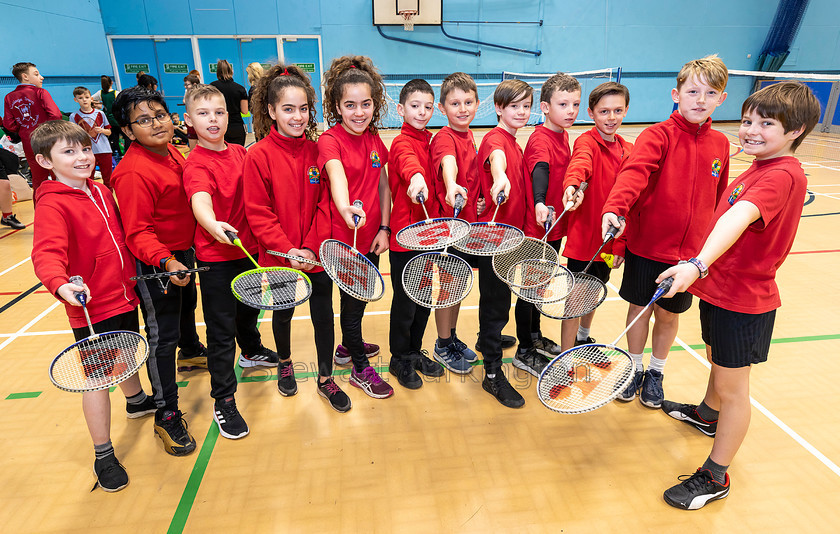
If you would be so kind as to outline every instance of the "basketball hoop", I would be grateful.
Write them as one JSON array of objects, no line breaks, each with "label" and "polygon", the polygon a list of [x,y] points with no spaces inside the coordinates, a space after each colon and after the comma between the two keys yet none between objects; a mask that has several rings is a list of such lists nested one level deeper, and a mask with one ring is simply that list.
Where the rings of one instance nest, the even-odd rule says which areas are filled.
[{"label": "basketball hoop", "polygon": [[397,13],[402,16],[404,20],[403,24],[404,28],[404,31],[414,31],[414,23],[413,19],[419,12],[415,10],[402,10]]}]

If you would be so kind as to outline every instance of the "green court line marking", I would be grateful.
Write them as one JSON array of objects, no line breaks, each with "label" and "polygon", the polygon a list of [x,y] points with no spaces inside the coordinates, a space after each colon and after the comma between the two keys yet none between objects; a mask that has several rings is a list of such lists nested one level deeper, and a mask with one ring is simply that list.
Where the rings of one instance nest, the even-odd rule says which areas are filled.
[{"label": "green court line marking", "polygon": [[177,381],[176,384],[179,388],[183,388],[188,386],[187,385],[189,384],[189,381]]},{"label": "green court line marking", "polygon": [[7,396],[5,400],[25,399],[30,398],[35,398],[39,396],[43,392],[37,391],[39,392],[30,392],[12,393]]},{"label": "green court line marking", "polygon": [[167,532],[171,534],[183,532],[185,525],[190,513],[202,480],[208,465],[219,434],[218,428],[214,421],[209,428],[200,451],[177,508],[174,514]]}]

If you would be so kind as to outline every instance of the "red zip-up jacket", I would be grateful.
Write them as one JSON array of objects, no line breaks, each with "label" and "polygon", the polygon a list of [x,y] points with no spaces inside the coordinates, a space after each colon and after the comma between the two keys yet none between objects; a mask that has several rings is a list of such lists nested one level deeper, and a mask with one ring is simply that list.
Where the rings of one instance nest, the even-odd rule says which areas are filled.
[{"label": "red zip-up jacket", "polygon": [[408,251],[397,243],[396,235],[399,230],[409,225],[426,219],[422,205],[413,203],[407,195],[407,190],[412,177],[418,173],[423,175],[429,191],[427,199],[424,203],[430,217],[438,217],[438,207],[435,189],[436,185],[431,172],[431,160],[428,146],[432,136],[427,130],[418,130],[404,123],[400,134],[393,141],[390,148],[389,184],[392,195],[391,226],[390,249],[399,252]]},{"label": "red zip-up jacket", "polygon": [[129,278],[137,273],[134,261],[125,243],[125,236],[111,192],[103,186],[87,179],[90,194],[53,180],[46,181],[35,191],[37,196],[32,260],[36,275],[46,288],[64,303],[71,327],[79,328],[87,325],[82,306],[72,306],[56,295],[59,287],[69,282],[70,276],[79,275],[89,287],[91,298],[87,307],[93,324],[135,309],[139,302],[134,290],[135,283]]},{"label": "red zip-up jacket", "polygon": [[[563,190],[570,186],[579,187],[583,181],[589,184],[582,203],[576,210],[567,213],[568,235],[563,253],[564,257],[588,262],[602,244],[601,226],[602,208],[615,183],[621,165],[627,160],[634,146],[619,135],[615,134],[615,141],[620,149],[620,157],[611,149],[598,132],[597,128],[593,128],[576,139],[573,152],[562,185]],[[626,243],[623,236],[604,247],[603,252],[624,256]],[[603,261],[599,256],[595,261]]]},{"label": "red zip-up jacket", "polygon": [[25,146],[29,149],[31,132],[39,125],[50,120],[58,120],[62,118],[62,114],[50,95],[45,89],[36,87],[30,84],[20,84],[11,92],[5,96],[3,126],[7,129],[20,135]]},{"label": "red zip-up jacket", "polygon": [[[286,137],[277,132],[276,127],[272,124],[270,134],[251,148],[245,157],[244,178],[244,198],[247,206],[246,215],[252,232],[260,245],[261,261],[264,266],[290,266],[285,258],[264,254],[266,249],[286,253],[293,248],[308,248],[317,255],[321,243],[330,237],[331,228],[329,187],[318,169],[318,144],[303,137],[295,138]],[[321,271],[321,267],[314,267],[311,272]]]},{"label": "red zip-up jacket", "polygon": [[182,154],[170,143],[166,157],[159,155],[134,142],[115,169],[111,179],[120,207],[126,235],[126,242],[133,255],[146,264],[158,267],[161,260],[171,255],[173,251],[187,250],[192,246],[195,234],[196,224],[183,184],[182,177],[185,160]]},{"label": "red zip-up jacket", "polygon": [[616,178],[616,182],[602,210],[602,214],[610,212],[627,217],[627,249],[637,255],[660,262],[672,263],[695,256],[703,245],[703,235],[719,200],[728,184],[729,162],[729,143],[724,134],[711,129],[711,118],[701,125],[690,123],[675,111],[669,119],[645,129],[638,138],[631,154]]}]

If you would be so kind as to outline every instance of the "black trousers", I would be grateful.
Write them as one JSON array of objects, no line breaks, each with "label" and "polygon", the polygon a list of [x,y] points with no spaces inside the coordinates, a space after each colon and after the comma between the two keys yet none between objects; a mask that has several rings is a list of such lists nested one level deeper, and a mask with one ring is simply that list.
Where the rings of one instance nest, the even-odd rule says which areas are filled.
[{"label": "black trousers", "polygon": [[390,322],[389,341],[392,357],[400,357],[412,352],[421,350],[424,336],[431,310],[417,304],[406,295],[402,283],[402,272],[408,262],[421,253],[416,251],[399,252],[391,250],[389,253],[393,294],[390,313]]},{"label": "black trousers", "polygon": [[479,301],[479,342],[483,350],[482,354],[484,362],[485,372],[492,374],[501,369],[502,359],[501,334],[509,319],[511,296],[510,288],[494,273],[492,266],[492,257],[486,256],[480,256],[477,260],[480,296]]},{"label": "black trousers", "polygon": [[[356,371],[360,372],[371,364],[364,352],[364,345],[362,333],[362,321],[367,302],[359,300],[340,290],[340,322],[342,337],[342,344],[349,353]],[[375,266],[379,266],[379,256],[373,253],[369,253],[365,255]]]},{"label": "black trousers", "polygon": [[198,261],[198,265],[209,267],[208,271],[200,272],[201,284],[202,304],[206,326],[207,352],[207,364],[210,375],[211,397],[218,400],[233,396],[237,388],[237,380],[235,375],[236,347],[237,341],[245,354],[253,354],[261,347],[261,337],[256,325],[260,310],[248,306],[235,299],[230,287],[232,280],[238,275],[253,268],[251,261],[247,257],[237,260],[214,262]]},{"label": "black trousers", "polygon": [[224,136],[225,141],[229,143],[236,144],[244,146],[246,139],[246,132],[244,123],[229,123],[228,128]]},{"label": "black trousers", "polygon": [[[313,325],[319,372],[320,376],[327,377],[332,376],[333,368],[333,362],[332,358],[335,341],[334,324],[332,300],[332,281],[326,273],[322,272],[306,273],[312,284],[312,294],[309,301],[311,321]],[[291,357],[291,321],[296,308],[273,311],[272,324],[277,351],[282,360]]]},{"label": "black trousers", "polygon": [[[179,345],[187,354],[199,351],[200,343],[195,326],[195,309],[197,298],[195,279],[191,275],[189,285],[182,287],[170,283],[165,293],[164,289],[167,279],[138,281],[136,290],[141,302],[141,309],[145,324],[146,336],[150,346],[150,354],[147,363],[147,371],[152,388],[154,401],[159,409],[178,410],[178,388],[176,382],[176,367],[175,362],[176,350]],[[194,252],[190,249],[186,251],[174,251],[175,258],[189,268],[194,265]],[[138,274],[151,274],[160,270],[136,260]]]}]

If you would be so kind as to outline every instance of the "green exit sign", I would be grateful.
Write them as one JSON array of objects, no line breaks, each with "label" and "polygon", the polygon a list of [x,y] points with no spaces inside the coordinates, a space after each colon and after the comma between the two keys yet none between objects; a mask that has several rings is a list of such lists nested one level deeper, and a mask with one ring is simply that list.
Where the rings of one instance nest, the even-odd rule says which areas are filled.
[{"label": "green exit sign", "polygon": [[150,71],[149,64],[145,63],[124,63],[124,72],[127,74],[136,74],[140,72],[148,73]]},{"label": "green exit sign", "polygon": [[216,73],[217,71],[217,63],[210,63],[209,66],[209,72],[212,73]]},{"label": "green exit sign", "polygon": [[310,73],[314,73],[315,71],[315,64],[313,63],[295,63],[295,65],[305,72]]},{"label": "green exit sign", "polygon": [[188,64],[180,63],[164,63],[164,73],[171,74],[188,74],[189,70]]}]

